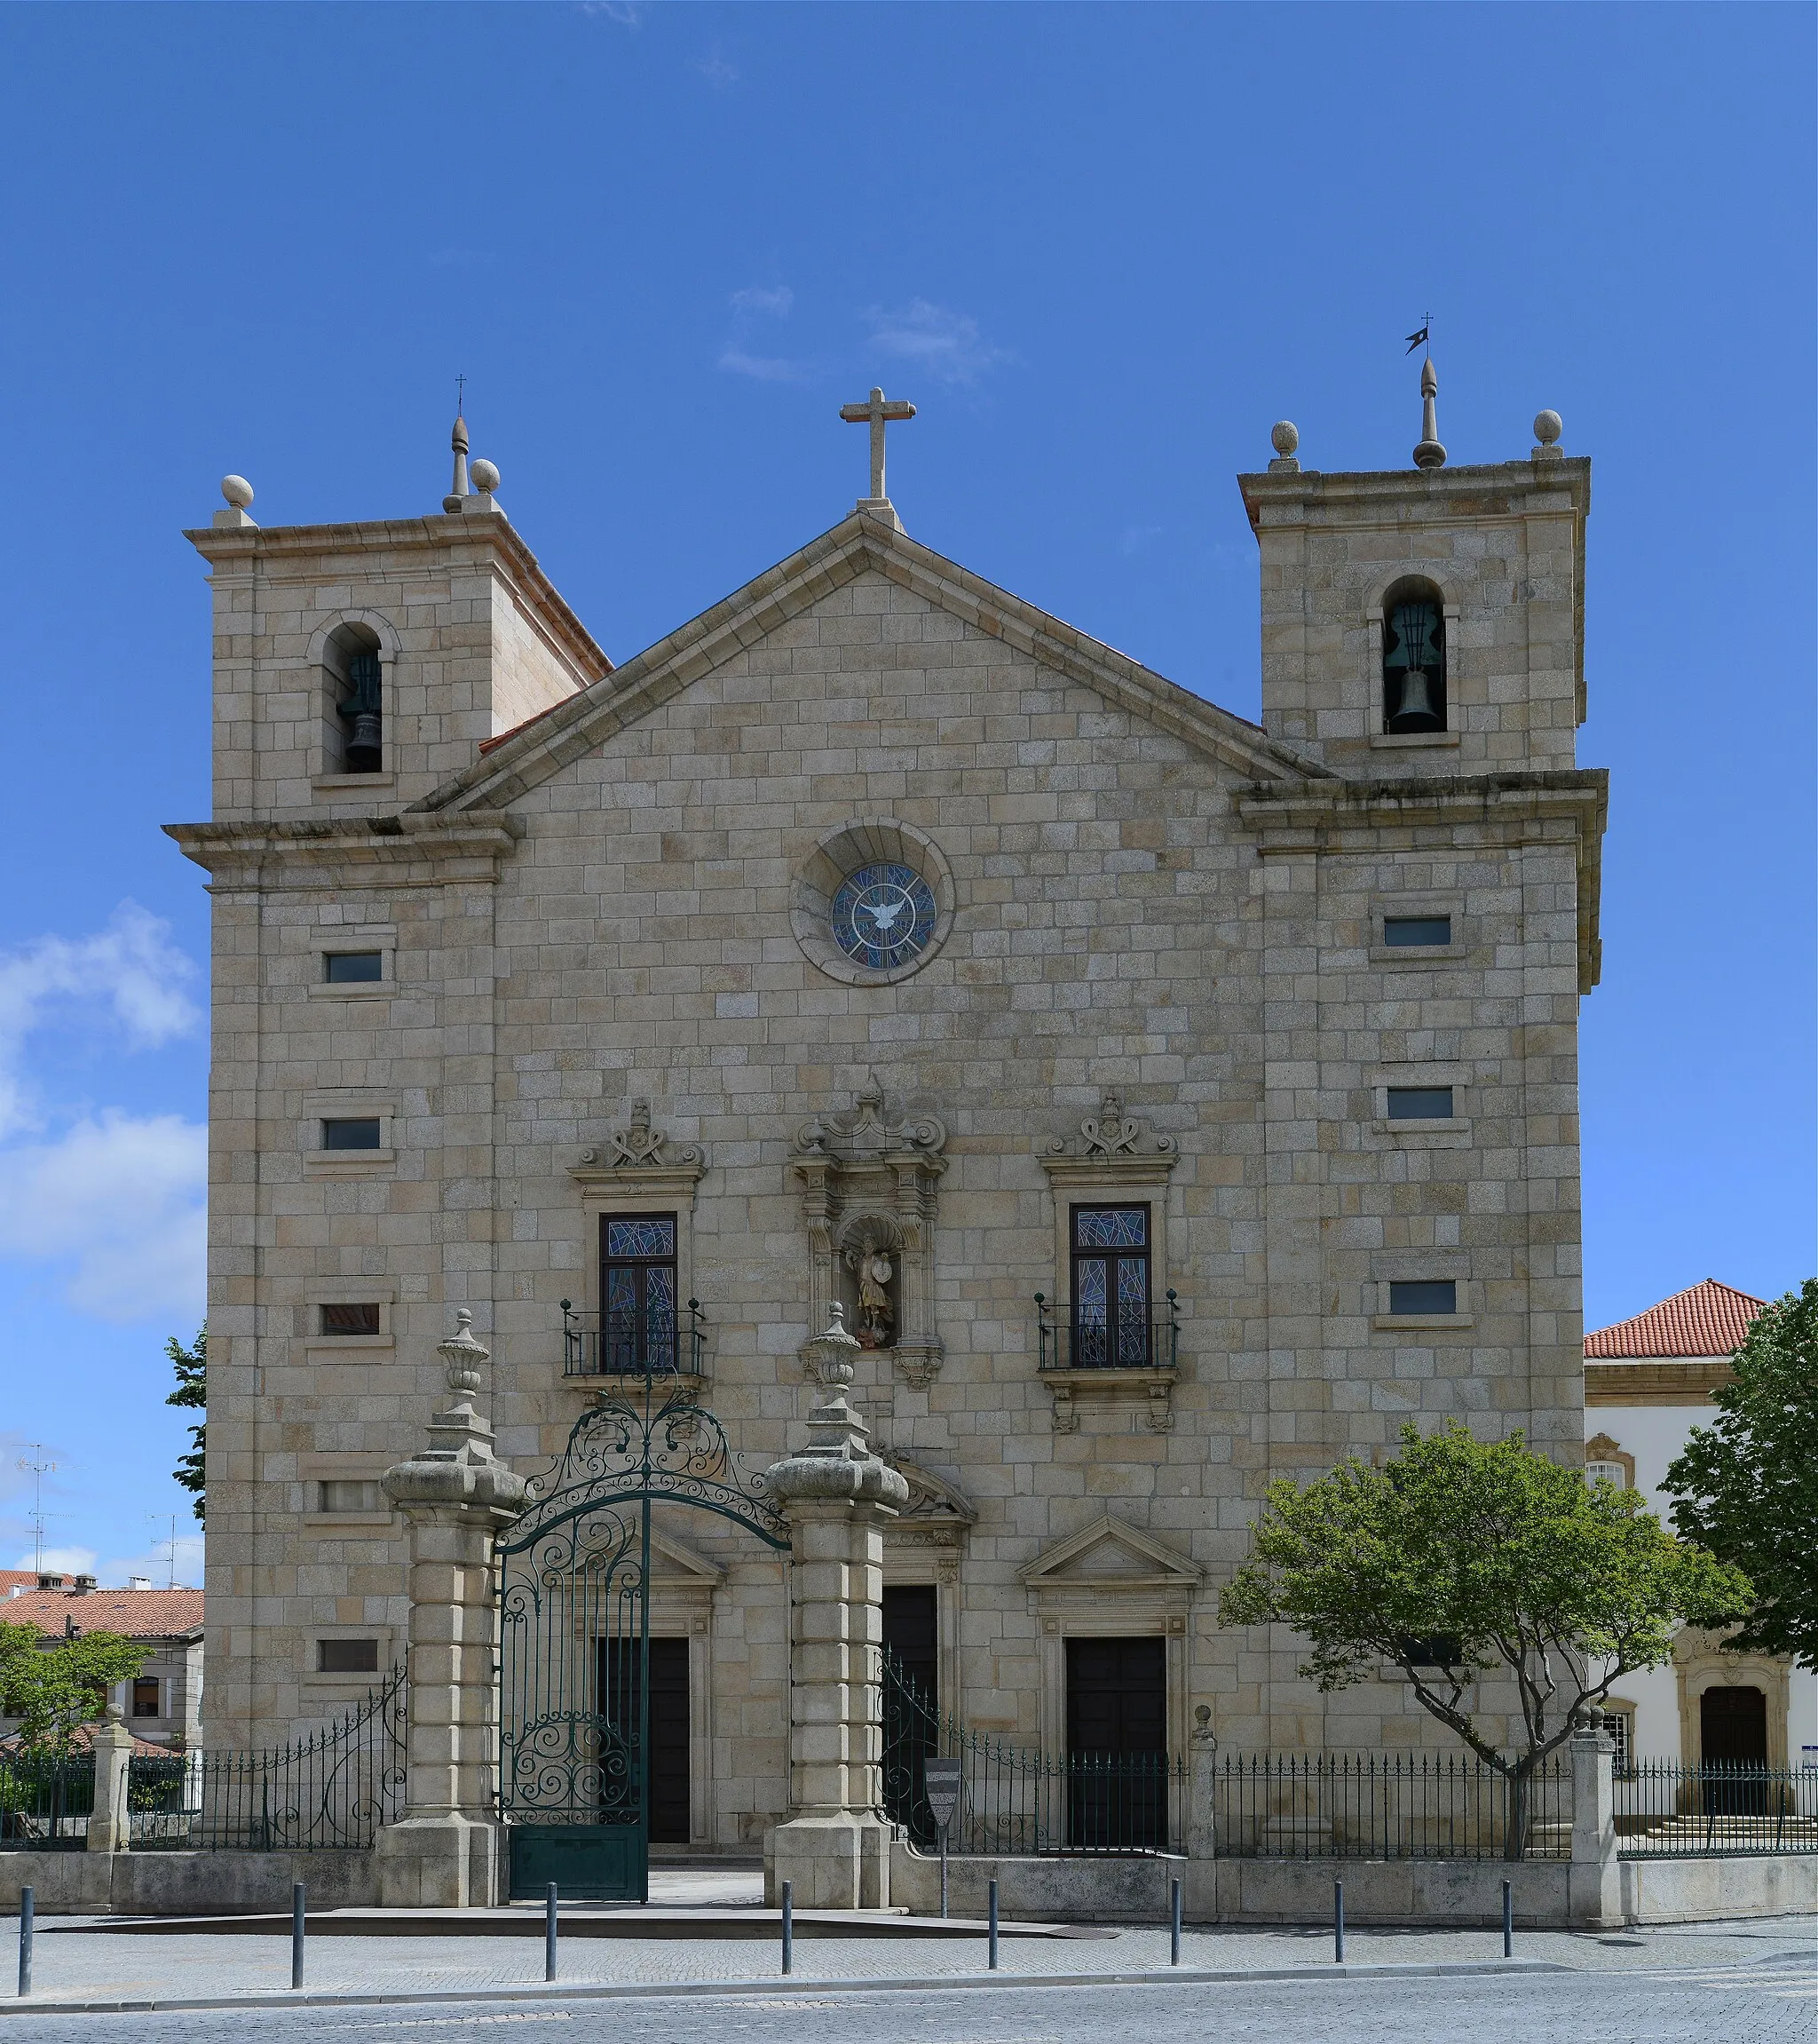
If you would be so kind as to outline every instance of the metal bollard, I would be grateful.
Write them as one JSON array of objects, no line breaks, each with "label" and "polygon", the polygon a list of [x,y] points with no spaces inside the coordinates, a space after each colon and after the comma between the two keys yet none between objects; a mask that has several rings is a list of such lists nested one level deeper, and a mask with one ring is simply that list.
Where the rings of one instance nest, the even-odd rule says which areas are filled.
[{"label": "metal bollard", "polygon": [[35,1923],[35,1890],[31,1885],[22,1886],[20,1897],[18,1967],[18,1993],[20,1998],[28,1997],[32,1993],[33,1951]]},{"label": "metal bollard", "polygon": [[557,1977],[557,1883],[551,1882],[547,1884],[546,1895],[545,1937],[545,1982],[554,1982]]},{"label": "metal bollard", "polygon": [[1340,1880],[1334,1882],[1334,1963],[1341,1964],[1345,1963],[1345,1934],[1343,1884]]},{"label": "metal bollard", "polygon": [[1171,1965],[1177,1966],[1181,1963],[1182,1903],[1182,1889],[1181,1881],[1175,1877],[1171,1882]]},{"label": "metal bollard", "polygon": [[1503,1912],[1503,1955],[1506,1958],[1513,1957],[1513,1895],[1512,1880],[1505,1879],[1502,1883]]},{"label": "metal bollard", "polygon": [[291,1988],[299,1991],[304,1985],[305,1928],[305,1885],[300,1882],[293,1884],[291,1945]]},{"label": "metal bollard", "polygon": [[988,1969],[997,1971],[999,1965],[999,1882],[993,1877],[989,1884],[988,1915]]},{"label": "metal bollard", "polygon": [[781,1971],[785,1977],[793,1973],[793,1882],[786,1879],[781,1885]]}]

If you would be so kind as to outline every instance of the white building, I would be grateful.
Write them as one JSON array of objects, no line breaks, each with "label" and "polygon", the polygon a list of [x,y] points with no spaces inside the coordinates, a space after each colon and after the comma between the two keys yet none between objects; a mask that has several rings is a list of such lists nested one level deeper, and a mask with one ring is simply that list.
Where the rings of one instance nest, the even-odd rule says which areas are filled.
[{"label": "white building", "polygon": [[[1712,1392],[1730,1379],[1729,1360],[1766,1302],[1709,1279],[1626,1320],[1585,1335],[1586,1472],[1642,1492],[1650,1509],[1668,1521],[1672,1500],[1659,1488],[1668,1466],[1682,1449],[1693,1427],[1713,1420]],[[1620,1751],[1640,1757],[1684,1761],[1761,1760],[1776,1766],[1818,1760],[1818,1676],[1773,1656],[1724,1652],[1716,1635],[1689,1629],[1680,1637],[1672,1665],[1624,1678],[1611,1699]]]}]

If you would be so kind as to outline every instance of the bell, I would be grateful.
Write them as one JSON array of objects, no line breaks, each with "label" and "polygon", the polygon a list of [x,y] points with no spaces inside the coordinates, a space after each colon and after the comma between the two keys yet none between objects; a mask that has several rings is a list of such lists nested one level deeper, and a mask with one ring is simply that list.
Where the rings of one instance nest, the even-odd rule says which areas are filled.
[{"label": "bell", "polygon": [[382,717],[375,712],[361,712],[355,715],[347,749],[347,764],[351,772],[377,771],[382,762]]},{"label": "bell", "polygon": [[1391,730],[1396,733],[1417,732],[1440,729],[1440,720],[1430,698],[1427,674],[1423,669],[1410,668],[1404,671],[1400,691],[1397,710],[1390,724]]}]

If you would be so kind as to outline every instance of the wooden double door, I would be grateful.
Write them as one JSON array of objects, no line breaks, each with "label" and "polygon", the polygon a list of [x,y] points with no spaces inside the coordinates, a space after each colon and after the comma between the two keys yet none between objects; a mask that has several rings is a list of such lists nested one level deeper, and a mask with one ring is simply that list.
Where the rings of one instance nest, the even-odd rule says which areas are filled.
[{"label": "wooden double door", "polygon": [[1065,1642],[1067,1692],[1068,1831],[1070,1844],[1087,1850],[1166,1851],[1168,1787],[1166,1641],[1152,1637],[1071,1638]]}]

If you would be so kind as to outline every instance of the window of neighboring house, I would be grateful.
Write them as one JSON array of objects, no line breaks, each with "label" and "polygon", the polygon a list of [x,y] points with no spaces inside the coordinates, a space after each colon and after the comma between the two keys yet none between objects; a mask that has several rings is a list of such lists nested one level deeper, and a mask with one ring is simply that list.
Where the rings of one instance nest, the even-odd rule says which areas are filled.
[{"label": "window of neighboring house", "polygon": [[375,1638],[323,1639],[318,1642],[318,1672],[325,1674],[358,1674],[376,1673],[378,1667],[378,1641]]},{"label": "window of neighboring house", "polygon": [[601,1222],[601,1367],[605,1373],[668,1374],[678,1369],[677,1223],[675,1214],[636,1216],[605,1216]]},{"label": "window of neighboring house", "polygon": [[374,1301],[324,1304],[320,1305],[320,1333],[325,1336],[348,1336],[377,1335],[381,1331],[379,1304]]},{"label": "window of neighboring house", "polygon": [[383,954],[378,951],[326,952],[325,956],[326,981],[330,984],[380,982],[383,978]]},{"label": "window of neighboring house", "polygon": [[159,1677],[141,1677],[133,1679],[131,1692],[131,1715],[137,1718],[157,1718],[161,1714],[161,1683]]},{"label": "window of neighboring house", "polygon": [[378,1150],[382,1147],[382,1124],[379,1117],[328,1118],[321,1122],[323,1149],[332,1151]]},{"label": "window of neighboring house", "polygon": [[318,1485],[318,1508],[323,1514],[374,1514],[388,1509],[380,1482],[376,1479],[322,1479]]},{"label": "window of neighboring house", "polygon": [[1391,1314],[1426,1315],[1449,1315],[1457,1313],[1457,1280],[1395,1280],[1389,1284]]},{"label": "window of neighboring house", "polygon": [[1453,1113],[1453,1089],[1449,1086],[1391,1086],[1387,1089],[1387,1118],[1392,1121],[1438,1119],[1450,1119]]},{"label": "window of neighboring house", "polygon": [[1593,1484],[1600,1480],[1606,1480],[1615,1488],[1620,1490],[1627,1487],[1627,1472],[1623,1463],[1609,1461],[1590,1461],[1585,1466],[1585,1481]]},{"label": "window of neighboring house", "polygon": [[1072,1208],[1071,1278],[1071,1367],[1146,1367],[1150,1360],[1151,1314],[1150,1208],[1142,1206]]},{"label": "window of neighboring house", "polygon": [[1451,918],[1448,915],[1390,915],[1384,919],[1384,944],[1391,947],[1446,947],[1451,943]]}]

